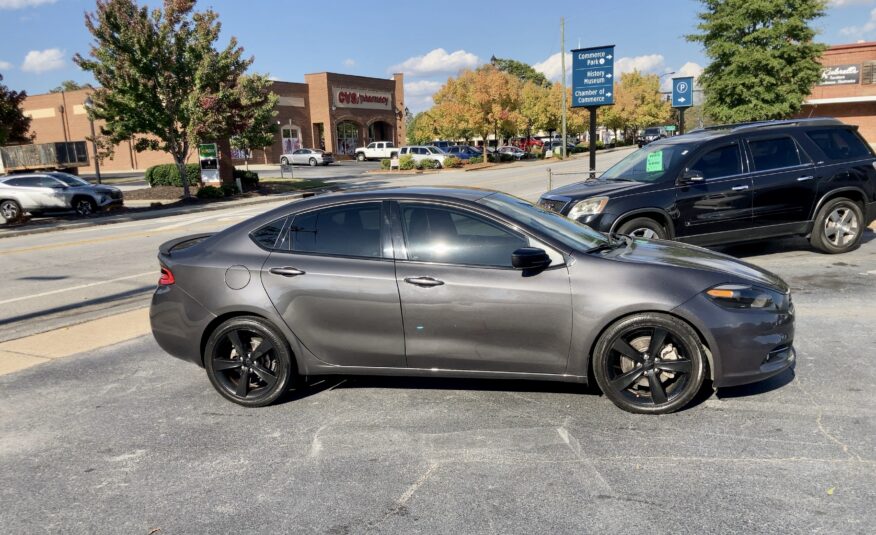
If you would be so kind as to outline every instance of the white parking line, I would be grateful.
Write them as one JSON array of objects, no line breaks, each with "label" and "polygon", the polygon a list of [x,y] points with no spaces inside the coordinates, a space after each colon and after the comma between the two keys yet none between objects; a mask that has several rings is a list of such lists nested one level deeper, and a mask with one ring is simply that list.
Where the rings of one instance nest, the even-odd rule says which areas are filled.
[{"label": "white parking line", "polygon": [[73,291],[120,281],[144,277],[149,275],[157,278],[158,274],[156,270],[151,270],[153,271],[96,282],[50,291],[18,297],[0,301],[0,305],[16,302],[53,295],[66,292]]}]

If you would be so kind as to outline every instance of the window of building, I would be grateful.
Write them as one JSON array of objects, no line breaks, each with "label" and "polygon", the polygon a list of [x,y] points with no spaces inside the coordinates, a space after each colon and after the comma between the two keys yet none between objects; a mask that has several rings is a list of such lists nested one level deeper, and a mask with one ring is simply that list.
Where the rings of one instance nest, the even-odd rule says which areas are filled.
[{"label": "window of building", "polygon": [[829,129],[808,130],[807,135],[825,154],[830,159],[834,160],[852,158],[864,158],[872,155],[871,151],[865,143],[855,132],[848,128],[827,128]]},{"label": "window of building", "polygon": [[415,204],[401,204],[408,256],[410,260],[468,265],[502,267],[511,267],[511,258],[513,250],[528,246],[528,240],[487,219],[473,214],[439,206]]},{"label": "window of building", "polygon": [[358,125],[349,121],[339,122],[337,126],[337,143],[336,152],[342,154],[353,155],[358,145],[359,131]]},{"label": "window of building", "polygon": [[870,85],[872,84],[876,84],[876,61],[871,61],[869,62],[864,62],[862,66],[862,70],[861,83]]},{"label": "window of building", "polygon": [[296,216],[293,221],[289,231],[291,239],[291,248],[292,252],[315,253],[342,256],[382,258],[380,236],[380,203],[372,202],[328,208]]},{"label": "window of building", "polygon": [[788,137],[776,137],[778,138],[752,140],[748,142],[749,148],[752,155],[754,171],[764,171],[800,165],[801,161],[796,144],[792,138]]},{"label": "window of building", "polygon": [[714,149],[702,155],[689,169],[701,172],[705,180],[736,175],[741,174],[741,159],[738,145],[733,144]]}]

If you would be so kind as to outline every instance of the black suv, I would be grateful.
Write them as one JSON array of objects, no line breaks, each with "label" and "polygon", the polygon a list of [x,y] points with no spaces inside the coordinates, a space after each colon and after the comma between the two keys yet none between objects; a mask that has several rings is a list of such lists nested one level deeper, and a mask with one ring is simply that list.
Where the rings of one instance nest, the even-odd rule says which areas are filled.
[{"label": "black suv", "polygon": [[600,231],[654,239],[672,239],[702,245],[712,245],[790,235],[807,235],[815,248],[828,253],[843,253],[859,247],[864,230],[876,217],[876,155],[853,127],[834,119],[800,119],[712,127],[657,141],[627,156],[595,180],[587,180],[547,192],[539,199],[540,206],[563,214]]}]

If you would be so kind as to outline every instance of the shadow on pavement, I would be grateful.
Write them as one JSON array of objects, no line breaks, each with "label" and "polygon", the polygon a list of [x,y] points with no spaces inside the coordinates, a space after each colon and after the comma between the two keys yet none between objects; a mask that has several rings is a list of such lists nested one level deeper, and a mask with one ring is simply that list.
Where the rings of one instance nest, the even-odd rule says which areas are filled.
[{"label": "shadow on pavement", "polygon": [[[723,246],[714,246],[710,248],[718,252],[739,258],[798,251],[807,251],[822,254],[813,249],[806,238],[799,236],[795,237],[766,239],[762,240]],[[861,242],[864,245],[876,239],[876,231],[871,230],[869,231],[865,230]]]},{"label": "shadow on pavement", "polygon": [[796,376],[793,365],[792,367],[773,377],[759,382],[741,386],[721,388],[717,390],[717,398],[722,399],[739,398],[763,394],[769,392],[776,390],[785,386],[792,382]]}]

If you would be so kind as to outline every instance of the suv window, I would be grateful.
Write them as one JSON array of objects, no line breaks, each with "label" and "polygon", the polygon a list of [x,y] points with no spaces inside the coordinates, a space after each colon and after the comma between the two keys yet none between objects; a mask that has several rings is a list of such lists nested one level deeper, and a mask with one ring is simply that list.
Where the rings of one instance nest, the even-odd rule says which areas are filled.
[{"label": "suv window", "polygon": [[400,149],[400,154],[406,154],[409,152],[409,148],[408,147],[404,147]]},{"label": "suv window", "polygon": [[267,249],[274,249],[276,246],[278,238],[284,227],[287,218],[283,217],[268,224],[254,231],[250,234],[251,238],[258,244]]},{"label": "suv window", "polygon": [[851,158],[864,158],[872,156],[872,153],[862,140],[851,130],[847,128],[832,128],[807,131],[807,135],[825,154],[828,158],[833,160]]},{"label": "suv window", "polygon": [[700,171],[706,180],[714,178],[718,178],[740,174],[741,172],[741,162],[740,153],[738,145],[734,143],[713,149],[699,157],[696,162],[688,167],[689,170],[695,170]]},{"label": "suv window", "polygon": [[785,136],[776,138],[764,139],[757,139],[748,141],[748,145],[753,159],[753,166],[755,171],[763,171],[788,167],[796,166],[801,164],[801,160],[796,143],[792,138]]},{"label": "suv window", "polygon": [[343,256],[374,258],[382,258],[380,234],[380,203],[372,202],[328,208],[295,216],[289,231],[291,239],[291,248],[292,252],[316,253]]},{"label": "suv window", "polygon": [[528,246],[528,240],[483,217],[453,209],[431,205],[409,204],[401,204],[401,209],[408,256],[410,260],[470,265],[502,267],[511,267],[511,256],[513,251],[519,248]]},{"label": "suv window", "polygon": [[390,142],[386,142],[385,144],[385,148],[394,148],[394,143]]},{"label": "suv window", "polygon": [[33,176],[29,177],[24,177],[9,179],[5,183],[9,185],[24,187],[55,187],[60,185],[56,179],[44,176]]}]

